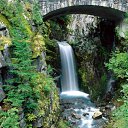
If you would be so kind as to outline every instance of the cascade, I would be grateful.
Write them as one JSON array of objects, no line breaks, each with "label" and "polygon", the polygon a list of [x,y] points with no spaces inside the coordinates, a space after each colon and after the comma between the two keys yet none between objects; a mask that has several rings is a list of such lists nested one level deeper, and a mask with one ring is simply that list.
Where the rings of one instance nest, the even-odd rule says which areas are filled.
[{"label": "cascade", "polygon": [[61,73],[61,85],[62,91],[60,95],[61,104],[63,113],[62,111],[63,118],[68,120],[72,125],[73,123],[73,127],[84,128],[98,128],[102,126],[104,122],[102,118],[97,120],[93,120],[93,117],[97,111],[98,113],[99,111],[91,101],[89,97],[89,94],[83,93],[85,92],[80,92],[78,88],[78,81],[77,76],[75,63],[73,51],[71,46],[65,41],[62,42],[58,42],[59,47],[60,51],[61,67],[62,72]]},{"label": "cascade", "polygon": [[67,91],[78,91],[78,82],[75,63],[74,56],[74,54],[71,46],[67,43],[65,42],[67,41],[62,41],[64,42],[58,42],[59,47],[60,51],[61,63],[62,70],[61,75],[61,84],[62,92]]},{"label": "cascade", "polygon": [[107,84],[106,94],[107,92],[111,92],[112,94],[113,90],[113,87],[115,83],[115,81],[112,76],[111,76],[108,81]]}]

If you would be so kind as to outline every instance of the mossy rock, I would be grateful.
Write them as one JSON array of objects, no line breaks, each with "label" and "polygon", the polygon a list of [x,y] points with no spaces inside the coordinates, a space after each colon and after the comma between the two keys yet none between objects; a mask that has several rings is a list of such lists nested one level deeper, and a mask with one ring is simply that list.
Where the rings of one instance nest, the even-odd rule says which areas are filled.
[{"label": "mossy rock", "polygon": [[31,46],[33,53],[33,58],[36,58],[41,55],[42,51],[45,51],[45,44],[44,37],[42,35],[38,34],[36,35],[32,38],[32,41]]},{"label": "mossy rock", "polygon": [[12,27],[11,26],[9,20],[6,19],[4,15],[0,14],[0,22],[4,24],[10,31]]},{"label": "mossy rock", "polygon": [[4,50],[4,49],[6,46],[10,46],[12,43],[11,39],[7,37],[3,36],[1,36],[0,39],[0,50]]}]

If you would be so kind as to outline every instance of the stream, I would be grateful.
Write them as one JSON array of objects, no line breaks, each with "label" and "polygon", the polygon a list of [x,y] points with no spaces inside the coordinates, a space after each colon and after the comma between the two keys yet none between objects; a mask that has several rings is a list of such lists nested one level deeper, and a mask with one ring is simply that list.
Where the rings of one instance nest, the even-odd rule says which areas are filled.
[{"label": "stream", "polygon": [[70,123],[73,127],[74,128],[103,128],[103,125],[106,123],[107,119],[103,117],[102,116],[102,115],[98,117],[95,119],[93,119],[94,114],[100,111],[99,110],[99,109],[95,107],[95,104],[91,102],[91,101],[88,94],[78,91],[66,91],[68,92],[63,92],[60,94],[61,100],[62,111],[63,119],[64,119],[70,122]]}]

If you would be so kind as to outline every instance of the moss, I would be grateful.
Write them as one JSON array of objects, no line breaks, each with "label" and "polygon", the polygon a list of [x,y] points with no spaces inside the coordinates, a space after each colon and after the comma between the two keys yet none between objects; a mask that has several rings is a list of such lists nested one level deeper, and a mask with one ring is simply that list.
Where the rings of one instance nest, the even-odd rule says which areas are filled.
[{"label": "moss", "polygon": [[[103,74],[99,80],[100,81],[95,81],[95,85],[91,86],[89,86],[90,94],[90,95],[92,99],[92,100],[97,101],[99,100],[97,99],[102,99],[103,101],[103,97],[105,93],[107,80],[107,75],[105,74]],[[102,100],[98,101],[101,102],[101,101]]]},{"label": "moss", "polygon": [[5,46],[10,46],[12,43],[11,39],[7,37],[3,36],[1,36],[0,39],[0,50],[4,50]]},{"label": "moss", "polygon": [[128,122],[128,120],[124,118],[122,118],[118,120],[112,120],[107,124],[105,128],[127,128],[128,126],[127,120]]},{"label": "moss", "polygon": [[[0,9],[1,12],[0,17],[0,22],[1,22],[6,25],[8,29],[10,34],[10,38],[4,37],[0,37],[0,50],[4,49],[5,45],[11,45],[11,43],[13,43],[13,47],[11,47],[11,59],[12,64],[9,64],[13,67],[13,71],[11,73],[15,77],[9,81],[10,88],[14,88],[8,90],[10,91],[6,91],[7,95],[7,99],[5,99],[6,103],[3,104],[11,103],[11,107],[12,107],[16,106],[18,110],[17,116],[15,124],[12,122],[10,127],[14,127],[12,126],[18,123],[18,126],[20,122],[19,117],[19,107],[23,108],[24,118],[26,123],[26,127],[34,127],[34,125],[33,125],[38,119],[42,118],[42,123],[43,127],[48,128],[53,127],[51,128],[56,128],[58,125],[58,119],[60,114],[60,110],[59,101],[58,91],[52,78],[48,75],[41,73],[37,72],[35,68],[31,65],[33,58],[36,58],[41,55],[42,51],[46,51],[45,44],[50,42],[46,39],[47,35],[46,33],[47,28],[45,27],[44,29],[44,24],[42,20],[42,17],[36,3],[31,4],[31,3],[24,1],[20,2],[19,0],[15,0],[11,2],[8,5],[6,0],[1,0],[0,5],[4,4],[2,5]],[[3,107],[7,110],[5,110],[5,114],[8,114],[7,111],[11,110],[11,108]],[[2,115],[3,119],[7,117],[7,115]],[[2,120],[2,122],[6,125],[7,123]],[[36,19],[40,17],[40,20]],[[17,97],[15,101],[15,96]],[[22,78],[22,82],[20,81]],[[24,66],[22,65],[25,64]],[[13,94],[15,93],[16,95]],[[1,119],[0,122],[1,124]]]},{"label": "moss", "polygon": [[61,119],[59,122],[58,127],[59,128],[70,128],[70,127],[69,123]]},{"label": "moss", "polygon": [[45,44],[44,37],[42,35],[38,34],[36,34],[32,39],[31,47],[33,52],[33,58],[38,58],[36,57],[40,56],[42,51],[45,51]]},{"label": "moss", "polygon": [[50,20],[47,22],[46,23],[47,28],[48,28],[47,32],[48,32],[50,38],[52,39],[61,40],[59,41],[63,40],[67,40],[67,35],[69,32],[70,31],[68,26],[71,21],[71,16],[69,15],[67,16],[66,14],[65,16],[61,16],[54,19]]},{"label": "moss", "polygon": [[[39,94],[38,107],[38,114],[36,115],[36,119],[41,118],[43,118],[43,122],[42,123],[45,128],[47,128],[51,127],[56,128],[57,122],[58,124],[58,119],[60,112],[59,99],[58,92],[56,88],[52,78],[44,74],[40,73],[39,75],[39,72],[36,78],[36,83],[33,81],[32,80],[32,84],[37,84],[36,89],[35,87],[35,91]],[[33,79],[34,81],[35,79],[35,78]]]},{"label": "moss", "polygon": [[11,26],[10,22],[9,21],[4,15],[0,14],[0,22],[4,24],[10,31],[12,27]]}]

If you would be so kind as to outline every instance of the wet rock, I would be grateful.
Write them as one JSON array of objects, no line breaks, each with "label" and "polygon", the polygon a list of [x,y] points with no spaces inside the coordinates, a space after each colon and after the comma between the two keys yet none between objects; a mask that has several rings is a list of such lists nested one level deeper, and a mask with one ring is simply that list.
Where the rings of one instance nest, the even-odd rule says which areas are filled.
[{"label": "wet rock", "polygon": [[83,113],[83,116],[85,116],[89,115],[89,113]]},{"label": "wet rock", "polygon": [[105,109],[108,109],[112,111],[117,108],[112,104],[109,104],[105,106]]},{"label": "wet rock", "polygon": [[76,125],[77,124],[76,121],[72,121],[71,123],[72,125]]},{"label": "wet rock", "polygon": [[4,58],[0,50],[0,68],[7,66],[6,65],[6,63]]},{"label": "wet rock", "polygon": [[[63,110],[62,115],[63,119],[68,120],[70,123],[72,127],[73,128],[78,127],[83,128],[90,126],[90,124],[88,121],[96,111],[99,111],[99,109],[96,109],[94,104],[92,103],[91,103],[90,99],[88,99],[80,97],[67,97],[69,98],[61,99],[61,107]],[[92,127],[95,128],[102,128],[99,126],[104,126],[102,125],[105,121],[104,122],[104,118],[101,118],[97,120],[95,119],[91,119],[94,123],[91,124]],[[85,121],[83,125],[83,120]],[[105,110],[105,105],[104,108]],[[69,109],[64,109],[67,108]],[[98,127],[97,125],[98,123]],[[82,127],[81,126],[82,124]]]},{"label": "wet rock", "polygon": [[41,53],[40,62],[40,70],[41,72],[46,74],[47,67],[45,57],[46,59],[46,53],[44,52]]},{"label": "wet rock", "polygon": [[6,63],[11,63],[11,60],[10,57],[11,59],[10,55],[9,48],[8,44],[6,44],[3,51],[3,56]]},{"label": "wet rock", "polygon": [[75,113],[73,113],[71,114],[73,118],[77,119],[81,119],[81,116]]},{"label": "wet rock", "polygon": [[38,119],[34,122],[34,126],[38,128],[39,126],[39,128],[42,127],[43,118],[41,117],[37,118]]},{"label": "wet rock", "polygon": [[103,107],[100,107],[100,111],[102,112],[103,117],[109,118],[109,116],[110,116],[112,111],[117,108],[112,104],[108,104]]},{"label": "wet rock", "polygon": [[1,82],[0,84],[0,102],[5,98],[5,94],[2,88]]},{"label": "wet rock", "polygon": [[94,119],[98,119],[102,118],[102,112],[98,111],[96,111],[92,117]]},{"label": "wet rock", "polygon": [[20,128],[25,128],[26,126],[26,124],[25,119],[21,119],[23,120],[20,120]]}]

